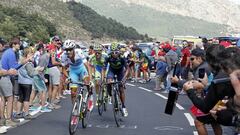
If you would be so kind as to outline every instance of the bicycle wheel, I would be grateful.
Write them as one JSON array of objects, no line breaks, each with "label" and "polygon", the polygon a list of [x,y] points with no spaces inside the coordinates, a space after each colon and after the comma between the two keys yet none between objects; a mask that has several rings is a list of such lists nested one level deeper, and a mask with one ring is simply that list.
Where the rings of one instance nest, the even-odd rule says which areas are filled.
[{"label": "bicycle wheel", "polygon": [[103,88],[103,109],[106,113],[107,109],[108,97],[107,89],[106,84]]},{"label": "bicycle wheel", "polygon": [[114,117],[117,127],[120,127],[121,125],[121,120],[122,122],[121,116],[122,118],[121,107],[121,103],[120,99],[119,94],[115,89],[113,92],[112,100],[113,110]]},{"label": "bicycle wheel", "polygon": [[81,97],[77,97],[72,108],[72,109],[69,122],[69,131],[70,135],[74,135],[75,131],[76,132],[80,118],[79,119],[80,111],[80,106],[81,108],[80,102],[81,98],[80,100]]},{"label": "bicycle wheel", "polygon": [[85,128],[89,125],[88,124],[90,116],[90,111],[87,104],[89,100],[89,97],[87,100],[87,103],[83,102],[82,108],[81,111],[83,117],[82,118],[82,127]]},{"label": "bicycle wheel", "polygon": [[102,85],[100,88],[99,95],[97,103],[98,103],[98,112],[101,117],[104,109],[104,90]]}]

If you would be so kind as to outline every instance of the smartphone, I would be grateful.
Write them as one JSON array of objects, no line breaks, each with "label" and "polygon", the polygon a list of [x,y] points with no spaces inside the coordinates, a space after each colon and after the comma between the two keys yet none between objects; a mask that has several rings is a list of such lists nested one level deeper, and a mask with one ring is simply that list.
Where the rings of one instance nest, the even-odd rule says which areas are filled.
[{"label": "smartphone", "polygon": [[206,69],[202,68],[198,70],[199,74],[199,78],[203,79],[205,75],[205,70]]}]

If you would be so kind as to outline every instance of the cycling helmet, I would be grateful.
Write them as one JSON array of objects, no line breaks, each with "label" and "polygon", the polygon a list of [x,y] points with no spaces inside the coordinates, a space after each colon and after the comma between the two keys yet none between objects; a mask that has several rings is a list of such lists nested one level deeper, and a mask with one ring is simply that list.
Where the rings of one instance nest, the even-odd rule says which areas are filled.
[{"label": "cycling helmet", "polygon": [[119,50],[119,46],[118,43],[114,42],[113,42],[110,47],[111,51],[115,51]]},{"label": "cycling helmet", "polygon": [[63,45],[64,49],[71,49],[75,48],[76,45],[74,41],[72,40],[66,40]]},{"label": "cycling helmet", "polygon": [[93,50],[96,51],[102,51],[102,46],[99,44],[94,44]]}]

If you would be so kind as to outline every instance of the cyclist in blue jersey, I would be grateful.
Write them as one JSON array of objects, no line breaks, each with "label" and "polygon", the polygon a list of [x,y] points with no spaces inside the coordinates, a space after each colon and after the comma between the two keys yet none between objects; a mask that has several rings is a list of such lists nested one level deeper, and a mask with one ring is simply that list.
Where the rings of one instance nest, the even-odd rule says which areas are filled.
[{"label": "cyclist in blue jersey", "polygon": [[[63,74],[69,78],[70,78],[73,83],[75,82],[79,82],[80,81],[85,83],[88,84],[90,83],[90,79],[88,73],[88,68],[87,61],[81,49],[79,49],[75,48],[76,45],[74,41],[72,40],[66,40],[64,43],[64,49],[65,51],[61,58],[62,62],[63,70]],[[75,100],[76,96],[77,89],[71,89],[71,92],[72,102]],[[69,65],[69,75],[67,72],[67,68]],[[71,85],[73,85],[72,83]]]},{"label": "cyclist in blue jersey", "polygon": [[[127,65],[126,59],[124,58],[120,55],[119,46],[117,43],[112,43],[110,48],[111,50],[109,57],[106,58],[104,66],[106,68],[109,63],[109,67],[107,75],[107,83],[112,82],[113,79],[115,75],[117,76],[117,80],[120,81],[125,82],[129,71]],[[122,112],[124,117],[127,117],[128,115],[128,113],[125,104],[125,95],[124,90],[125,88],[123,84],[121,84],[120,87],[120,96],[122,104],[123,112]],[[110,97],[111,95],[111,85],[108,85],[107,87]]]}]

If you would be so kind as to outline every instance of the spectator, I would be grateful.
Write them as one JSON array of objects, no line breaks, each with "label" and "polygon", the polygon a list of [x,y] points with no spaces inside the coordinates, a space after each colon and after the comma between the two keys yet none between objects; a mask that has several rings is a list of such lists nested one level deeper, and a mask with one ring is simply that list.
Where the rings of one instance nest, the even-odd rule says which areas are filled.
[{"label": "spectator", "polygon": [[[6,121],[6,125],[14,125],[16,124],[11,117],[12,116],[13,102],[13,86],[10,79],[11,76],[9,75],[1,78],[1,82],[0,85],[2,88],[2,95],[4,98],[2,98],[3,100],[3,104],[5,104],[5,101],[7,100],[7,108]],[[16,52],[19,50],[20,46],[20,42],[19,38],[13,38],[10,44],[10,48],[5,51],[4,52],[2,56],[1,62],[3,70],[12,70],[17,69],[22,66],[21,65],[21,64],[18,64],[18,60],[17,62],[15,51]],[[27,63],[28,62],[30,58],[26,58],[22,63],[23,64]],[[3,113],[5,109],[5,107],[4,106],[2,112]],[[5,100],[5,97],[7,99]]]},{"label": "spectator", "polygon": [[[34,71],[34,66],[32,62],[30,61],[29,61],[21,67],[18,71],[18,75],[19,93],[19,97],[17,107],[16,114],[15,118],[21,118],[23,117],[25,119],[31,119],[32,117],[29,113],[29,101],[32,89],[32,80],[33,74],[38,74],[38,72],[36,71]],[[29,47],[25,47],[23,51],[23,55],[22,60],[26,59],[27,58],[33,57],[33,52],[31,48]],[[23,110],[21,109],[23,108]],[[23,107],[22,106],[23,104]]]},{"label": "spectator", "polygon": [[155,85],[155,89],[153,90],[161,90],[161,86],[164,81],[166,77],[167,73],[166,68],[167,70],[167,64],[164,56],[160,56],[158,62],[157,60],[156,71],[156,76]]},{"label": "spectator", "polygon": [[50,109],[58,109],[62,106],[55,104],[59,102],[60,101],[56,100],[57,95],[60,83],[60,78],[61,74],[60,71],[57,66],[60,66],[61,64],[59,60],[58,62],[57,50],[58,50],[57,48],[61,42],[59,37],[58,36],[54,36],[52,39],[52,44],[49,49],[50,54],[50,58],[48,66],[49,78],[49,87],[48,92],[50,105]]},{"label": "spectator", "polygon": [[164,93],[168,93],[170,91],[171,87],[171,77],[172,77],[175,64],[177,63],[178,57],[177,53],[172,50],[171,51],[171,46],[170,44],[166,44],[163,49],[166,54],[165,57],[168,67],[167,68],[168,76],[167,74],[165,85],[165,91],[162,92]]}]

